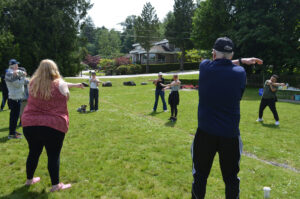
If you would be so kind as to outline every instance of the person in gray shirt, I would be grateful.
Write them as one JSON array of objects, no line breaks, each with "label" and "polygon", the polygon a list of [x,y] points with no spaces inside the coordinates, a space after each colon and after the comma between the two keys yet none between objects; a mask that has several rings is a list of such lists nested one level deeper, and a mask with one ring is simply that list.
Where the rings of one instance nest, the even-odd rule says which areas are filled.
[{"label": "person in gray shirt", "polygon": [[9,130],[9,134],[8,139],[17,139],[21,138],[21,133],[16,132],[16,129],[21,107],[21,102],[24,96],[24,86],[25,82],[26,72],[19,70],[18,67],[19,62],[15,59],[11,59],[9,62],[9,68],[5,75],[5,80],[7,85],[8,91],[8,103],[10,110]]}]

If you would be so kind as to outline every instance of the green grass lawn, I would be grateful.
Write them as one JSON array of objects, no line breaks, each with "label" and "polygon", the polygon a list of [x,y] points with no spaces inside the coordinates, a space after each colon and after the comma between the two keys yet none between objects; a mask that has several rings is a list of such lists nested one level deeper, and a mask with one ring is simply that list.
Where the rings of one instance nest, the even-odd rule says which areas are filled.
[{"label": "green grass lawn", "polygon": [[[147,77],[128,79],[111,79],[114,87],[108,88],[100,88],[100,112],[81,114],[75,111],[81,104],[88,104],[88,89],[81,90],[77,89],[71,89],[71,98],[68,105],[70,116],[70,129],[65,139],[61,155],[61,168],[60,172],[61,182],[72,183],[72,188],[58,193],[48,193],[51,185],[47,169],[47,161],[45,151],[41,156],[36,175],[41,177],[41,182],[28,188],[23,186],[26,179],[25,164],[28,151],[26,140],[7,140],[8,130],[9,111],[0,112],[0,177],[0,199],[5,198],[65,198],[138,199],[142,198],[177,199],[190,198],[190,194],[192,179],[192,165],[190,153],[190,148],[197,125],[197,107],[198,95],[196,91],[180,91],[180,103],[177,123],[169,123],[170,112],[163,113],[160,100],[157,113],[151,113],[154,101],[154,88],[152,84],[141,87],[140,83],[151,78]],[[245,93],[241,106],[241,134],[244,145],[244,151],[254,154],[260,159],[285,164],[300,171],[300,139],[299,132],[300,104],[278,102],[277,107],[281,121],[280,127],[275,127],[271,112],[267,108],[264,113],[264,123],[255,122],[258,112],[259,98],[257,89],[248,88]],[[300,173],[283,168],[274,166],[242,155],[240,175],[241,183],[241,198],[254,199],[263,198],[263,187],[268,186],[272,188],[271,197],[275,199],[300,199]],[[224,198],[224,184],[222,180],[218,162],[217,155],[208,181],[207,192],[207,199],[219,199]],[[137,83],[137,87],[123,87],[122,82],[133,80]],[[197,75],[189,75],[181,78],[197,78]],[[75,83],[83,80],[67,80]]]}]

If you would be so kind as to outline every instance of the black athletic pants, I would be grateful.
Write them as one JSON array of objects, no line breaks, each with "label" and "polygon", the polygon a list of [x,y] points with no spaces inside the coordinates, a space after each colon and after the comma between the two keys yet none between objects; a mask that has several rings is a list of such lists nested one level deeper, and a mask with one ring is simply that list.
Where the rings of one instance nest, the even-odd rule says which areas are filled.
[{"label": "black athletic pants", "polygon": [[220,153],[219,154],[219,160],[224,183],[225,183],[225,189],[226,199],[239,199],[239,187],[240,181],[237,175],[239,171],[239,165],[242,149],[242,144],[240,136],[234,138],[230,138],[212,135],[202,131],[198,129],[195,136],[191,149],[193,164],[193,173],[194,181],[192,187],[192,199],[204,199],[206,191],[207,178],[208,178],[213,162],[216,152]]},{"label": "black athletic pants", "polygon": [[177,108],[177,104],[170,104],[171,110],[171,117],[177,117],[178,109]]},{"label": "black athletic pants", "polygon": [[61,132],[49,127],[41,126],[31,126],[29,127],[23,127],[23,131],[29,146],[29,154],[27,159],[26,166],[27,179],[32,179],[38,164],[39,158],[44,146],[45,146],[48,158],[48,169],[51,180],[53,186],[59,183],[59,177],[60,155],[61,149],[63,145],[63,141],[66,133]]},{"label": "black athletic pants", "polygon": [[97,89],[92,89],[91,87],[90,92],[90,108],[91,112],[93,110],[98,110],[99,93],[99,90]]},{"label": "black athletic pants", "polygon": [[262,118],[263,116],[263,112],[267,105],[268,107],[269,105],[269,107],[273,114],[275,120],[278,121],[279,121],[279,117],[276,109],[276,99],[266,99],[262,98],[261,101],[259,111],[259,118]]},{"label": "black athletic pants", "polygon": [[21,100],[16,100],[8,99],[8,104],[10,111],[9,129],[9,135],[15,135],[16,133],[17,124],[19,117],[21,105]]}]

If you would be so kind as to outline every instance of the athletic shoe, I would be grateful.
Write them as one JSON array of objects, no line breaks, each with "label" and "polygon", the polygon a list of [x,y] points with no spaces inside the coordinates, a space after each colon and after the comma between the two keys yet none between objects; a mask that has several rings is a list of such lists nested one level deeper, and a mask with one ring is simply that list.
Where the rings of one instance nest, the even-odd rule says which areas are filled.
[{"label": "athletic shoe", "polygon": [[261,118],[259,118],[255,121],[259,122],[263,122],[263,119]]},{"label": "athletic shoe", "polygon": [[53,185],[51,190],[49,191],[52,192],[58,191],[71,188],[71,184],[66,184],[60,183],[56,185]]},{"label": "athletic shoe", "polygon": [[156,110],[152,109],[152,112],[156,112]]},{"label": "athletic shoe", "polygon": [[27,186],[28,186],[38,183],[40,181],[40,177],[34,177],[33,179],[29,180],[27,179],[26,183],[24,184]]},{"label": "athletic shoe", "polygon": [[90,112],[94,112],[94,110],[90,110]]},{"label": "athletic shoe", "polygon": [[16,135],[21,136],[22,134],[23,133],[15,132]]},{"label": "athletic shoe", "polygon": [[279,121],[276,121],[275,124],[277,126],[280,124]]},{"label": "athletic shoe", "polygon": [[164,112],[167,112],[169,110],[164,110]]},{"label": "athletic shoe", "polygon": [[10,135],[9,134],[8,139],[21,139],[23,138],[19,135]]}]

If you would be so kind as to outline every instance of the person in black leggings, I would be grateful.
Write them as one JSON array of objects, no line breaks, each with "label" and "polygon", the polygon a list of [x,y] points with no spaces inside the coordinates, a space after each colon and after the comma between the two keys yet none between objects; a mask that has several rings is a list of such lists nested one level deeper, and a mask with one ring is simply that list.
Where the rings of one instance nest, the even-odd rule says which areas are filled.
[{"label": "person in black leggings", "polygon": [[171,92],[168,99],[168,103],[170,104],[171,110],[171,117],[168,119],[171,120],[173,122],[177,120],[177,115],[178,111],[177,107],[179,104],[179,92],[181,82],[180,82],[177,74],[174,74],[173,76],[173,80],[170,84],[164,85],[166,84],[161,84],[161,86],[165,87],[164,90],[168,89],[169,87],[171,90]]},{"label": "person in black leggings", "polygon": [[65,135],[65,133],[59,131],[49,127],[43,126],[31,126],[29,127],[24,127],[23,132],[28,142],[29,148],[29,153],[26,164],[26,172],[29,179],[33,179],[34,174],[38,164],[39,158],[43,150],[44,145],[45,146],[48,158],[48,169],[50,176],[52,184],[55,185],[59,183],[59,174],[60,156],[60,152],[62,148]]}]

